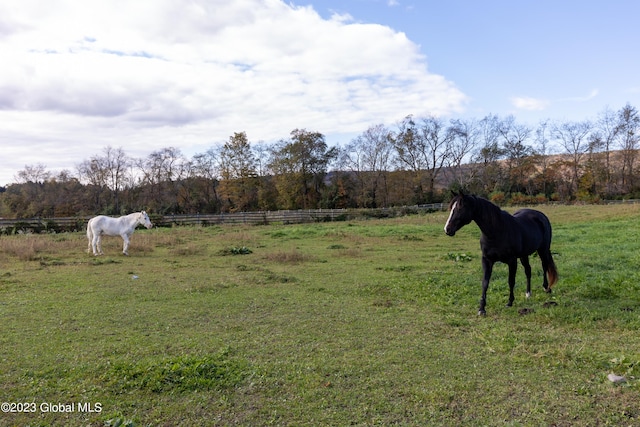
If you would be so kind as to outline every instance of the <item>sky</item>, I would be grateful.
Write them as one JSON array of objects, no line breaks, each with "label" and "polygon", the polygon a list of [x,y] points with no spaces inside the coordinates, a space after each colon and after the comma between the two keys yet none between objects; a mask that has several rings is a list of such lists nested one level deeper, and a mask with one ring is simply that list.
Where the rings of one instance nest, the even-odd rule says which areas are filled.
[{"label": "sky", "polygon": [[17,172],[38,163],[54,174],[66,169],[75,175],[78,164],[103,152],[106,147],[122,148],[128,156],[141,159],[162,148],[177,147],[188,159],[226,141],[236,132],[246,132],[252,145],[287,139],[294,128],[321,132],[329,144],[345,144],[371,126],[383,123],[392,128],[407,115],[481,119],[489,114],[514,115],[517,120],[534,127],[542,120],[593,120],[606,108],[618,110],[628,103],[640,109],[640,34],[637,30],[640,2],[633,0],[241,0],[1,0],[0,9],[0,187],[17,181]]}]

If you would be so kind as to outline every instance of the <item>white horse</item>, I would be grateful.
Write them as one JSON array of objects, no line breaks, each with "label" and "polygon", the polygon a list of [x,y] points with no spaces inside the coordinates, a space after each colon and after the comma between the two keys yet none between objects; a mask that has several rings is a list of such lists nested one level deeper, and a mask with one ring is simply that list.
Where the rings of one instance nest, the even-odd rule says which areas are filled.
[{"label": "white horse", "polygon": [[104,216],[97,216],[89,220],[87,227],[87,237],[89,241],[88,246],[87,253],[91,253],[92,249],[94,256],[102,255],[101,240],[101,235],[114,236],[120,235],[124,239],[123,254],[128,256],[128,250],[130,238],[138,224],[142,225],[149,229],[153,226],[146,212],[142,211],[115,218]]}]

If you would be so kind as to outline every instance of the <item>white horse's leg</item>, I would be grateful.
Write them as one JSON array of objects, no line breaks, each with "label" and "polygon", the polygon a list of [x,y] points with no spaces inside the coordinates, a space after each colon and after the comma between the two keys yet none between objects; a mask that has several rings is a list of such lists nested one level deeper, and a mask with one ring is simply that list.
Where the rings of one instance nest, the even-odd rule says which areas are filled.
[{"label": "white horse's leg", "polygon": [[124,234],[121,235],[124,241],[123,248],[123,254],[126,255],[130,255],[128,254],[129,240],[129,234],[124,233]]},{"label": "white horse's leg", "polygon": [[94,256],[102,255],[103,254],[101,246],[101,236],[99,233],[95,233],[93,237],[93,243],[92,241],[93,248],[93,252]]},{"label": "white horse's leg", "polygon": [[88,242],[87,253],[90,254],[92,249],[92,243],[93,237],[92,235],[90,226],[88,226],[87,229],[87,234]]}]

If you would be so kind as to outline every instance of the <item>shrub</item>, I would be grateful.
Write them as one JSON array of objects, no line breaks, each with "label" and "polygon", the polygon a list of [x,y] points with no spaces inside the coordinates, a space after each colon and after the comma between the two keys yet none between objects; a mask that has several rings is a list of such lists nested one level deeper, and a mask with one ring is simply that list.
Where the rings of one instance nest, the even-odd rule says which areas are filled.
[{"label": "shrub", "polygon": [[523,193],[517,192],[511,195],[510,199],[510,203],[514,205],[521,205],[528,204],[529,202],[529,198],[525,195]]},{"label": "shrub", "polygon": [[241,246],[243,247],[235,247],[225,248],[219,251],[219,255],[225,256],[230,255],[247,255],[252,253],[252,250],[251,250],[245,246]]},{"label": "shrub", "polygon": [[494,192],[490,194],[490,200],[494,203],[500,205],[505,203],[506,197],[504,192]]}]

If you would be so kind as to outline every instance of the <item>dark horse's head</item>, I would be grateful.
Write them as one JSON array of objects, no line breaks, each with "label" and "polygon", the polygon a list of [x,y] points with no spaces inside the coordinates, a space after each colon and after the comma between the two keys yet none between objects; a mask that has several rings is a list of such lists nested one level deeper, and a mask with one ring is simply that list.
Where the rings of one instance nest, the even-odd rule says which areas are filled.
[{"label": "dark horse's head", "polygon": [[445,233],[450,236],[454,236],[459,229],[468,224],[473,220],[473,213],[474,201],[473,197],[465,195],[461,191],[458,193],[452,193],[454,197],[451,201],[449,206],[450,214],[444,228]]}]

